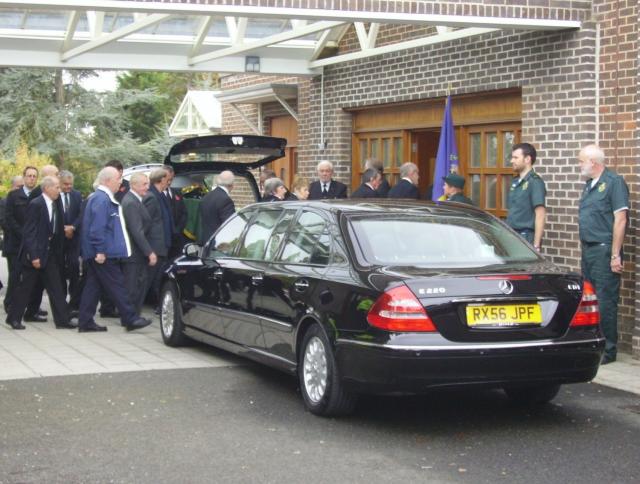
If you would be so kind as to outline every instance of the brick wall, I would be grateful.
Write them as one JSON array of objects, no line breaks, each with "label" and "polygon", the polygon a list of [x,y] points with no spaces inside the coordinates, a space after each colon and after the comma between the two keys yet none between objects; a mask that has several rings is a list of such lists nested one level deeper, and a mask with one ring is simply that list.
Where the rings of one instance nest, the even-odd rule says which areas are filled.
[{"label": "brick wall", "polygon": [[638,196],[640,189],[640,147],[638,139],[638,94],[640,74],[638,57],[640,53],[638,42],[640,14],[637,0],[595,0],[593,4],[594,15],[600,25],[601,41],[600,59],[601,77],[601,92],[600,114],[601,145],[605,150],[608,164],[616,171],[624,176],[629,186],[631,195],[630,219],[631,223],[625,245],[625,275],[621,289],[622,305],[619,318],[625,320],[635,320],[635,326],[622,325],[621,330],[624,342],[631,340],[634,348],[634,355],[640,359],[640,304],[638,297],[640,286],[640,262],[637,251],[639,233]]}]

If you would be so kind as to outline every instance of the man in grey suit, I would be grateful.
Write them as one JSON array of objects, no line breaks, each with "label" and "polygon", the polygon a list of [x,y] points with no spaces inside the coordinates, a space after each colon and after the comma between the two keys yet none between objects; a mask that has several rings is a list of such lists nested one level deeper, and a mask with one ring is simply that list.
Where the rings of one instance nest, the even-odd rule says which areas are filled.
[{"label": "man in grey suit", "polygon": [[123,268],[126,289],[132,304],[139,316],[149,286],[148,271],[147,267],[154,267],[157,262],[157,256],[150,245],[149,240],[152,224],[151,216],[143,203],[143,199],[148,191],[150,182],[148,176],[143,173],[134,173],[130,180],[130,190],[124,196],[121,203],[127,229],[131,242],[131,256],[124,261]]},{"label": "man in grey suit", "polygon": [[[171,214],[171,209],[166,197],[162,194],[167,188],[170,182],[169,173],[163,168],[159,168],[152,171],[149,177],[150,181],[149,191],[143,199],[143,204],[147,209],[151,219],[151,229],[147,239],[150,245],[157,257],[157,264],[149,268],[149,280],[148,285],[159,306],[160,286],[163,271],[166,267],[169,250],[172,244],[173,226],[173,222]],[[155,312],[158,313],[158,307]]]}]

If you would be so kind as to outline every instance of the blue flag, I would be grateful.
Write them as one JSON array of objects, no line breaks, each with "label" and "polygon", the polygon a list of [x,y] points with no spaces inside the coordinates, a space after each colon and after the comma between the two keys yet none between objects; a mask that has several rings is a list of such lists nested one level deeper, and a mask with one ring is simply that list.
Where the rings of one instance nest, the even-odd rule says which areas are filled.
[{"label": "blue flag", "polygon": [[438,149],[435,166],[433,182],[432,201],[438,201],[443,195],[443,178],[451,172],[452,166],[458,167],[458,153],[455,138],[455,134],[451,110],[451,100],[449,95],[446,101],[444,117],[441,130]]}]

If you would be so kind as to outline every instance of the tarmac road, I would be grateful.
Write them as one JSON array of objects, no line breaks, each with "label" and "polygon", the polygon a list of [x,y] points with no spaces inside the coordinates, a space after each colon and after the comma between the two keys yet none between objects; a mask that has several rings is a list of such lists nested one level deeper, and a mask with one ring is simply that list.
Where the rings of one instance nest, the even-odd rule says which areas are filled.
[{"label": "tarmac road", "polygon": [[624,483],[639,482],[640,466],[640,397],[591,383],[565,387],[553,403],[533,411],[513,407],[500,391],[449,392],[409,398],[364,397],[353,417],[326,420],[305,412],[294,378],[242,360],[225,367],[52,377],[0,382],[0,483],[52,483],[109,482],[128,483],[271,482],[278,483],[429,482]]}]

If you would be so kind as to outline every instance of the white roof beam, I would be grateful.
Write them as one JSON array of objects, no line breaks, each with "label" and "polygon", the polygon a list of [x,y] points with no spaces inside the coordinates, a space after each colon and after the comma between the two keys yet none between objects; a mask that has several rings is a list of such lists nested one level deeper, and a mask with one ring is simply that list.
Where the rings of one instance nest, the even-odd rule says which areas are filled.
[{"label": "white roof beam", "polygon": [[367,47],[368,38],[367,37],[367,32],[365,26],[363,22],[355,22],[354,25],[358,39],[361,49],[361,50],[365,50]]},{"label": "white roof beam", "polygon": [[290,19],[291,23],[293,29],[296,29],[304,27],[308,24],[308,20],[292,19],[291,20]]},{"label": "white roof beam", "polygon": [[215,17],[209,16],[204,18],[201,22],[193,44],[190,50],[189,57],[195,56],[199,51],[206,37],[212,23]]},{"label": "white roof beam", "polygon": [[239,17],[336,21],[349,23],[358,22],[369,22],[407,24],[427,24],[461,28],[469,27],[499,28],[533,30],[559,30],[580,28],[582,22],[549,19],[506,18],[498,17],[441,15],[387,12],[372,12],[339,10],[245,6],[163,2],[146,2],[121,0],[0,0],[0,7],[19,9],[55,9],[67,11],[72,10],[98,10],[108,12],[121,12],[162,13],[178,15],[213,15]]},{"label": "white roof beam", "polygon": [[242,44],[244,41],[248,20],[246,17],[242,17],[237,19],[236,26],[236,30],[235,35],[232,41],[232,44]]},{"label": "white roof beam", "polygon": [[172,15],[167,14],[152,14],[139,21],[135,22],[110,33],[102,36],[94,40],[87,42],[82,45],[65,52],[61,55],[61,61],[67,61],[72,58],[98,48],[108,43],[112,42],[157,23],[165,20]]},{"label": "white roof beam", "polygon": [[61,52],[64,52],[68,50],[70,46],[74,36],[80,16],[80,12],[76,11],[71,11],[69,17],[67,27],[64,38],[62,43]]},{"label": "white roof beam", "polygon": [[443,34],[392,44],[363,51],[346,54],[313,61],[309,63],[309,67],[313,69],[335,64],[361,59],[383,54],[445,42],[452,40],[494,32],[499,29],[479,28],[467,28]]},{"label": "white roof beam", "polygon": [[216,51],[200,55],[189,59],[189,64],[192,65],[207,61],[251,51],[261,47],[265,47],[285,41],[305,36],[317,32],[333,28],[343,23],[341,22],[330,22],[322,21],[307,26],[300,29],[280,33],[255,41],[217,50]]},{"label": "white roof beam", "polygon": [[316,60],[320,55],[326,46],[329,40],[332,30],[325,30],[321,35],[317,42],[313,52],[311,56],[310,61]]},{"label": "white roof beam", "polygon": [[101,11],[87,11],[87,17],[89,25],[89,29],[93,38],[96,38],[102,35],[105,13]]},{"label": "white roof beam", "polygon": [[375,48],[376,43],[380,25],[381,24],[373,22],[375,23],[371,23],[367,37],[367,47],[365,48],[370,49]]},{"label": "white roof beam", "polygon": [[278,95],[277,92],[274,92],[274,96],[276,99],[294,119],[298,122],[299,120],[298,113],[287,103],[285,99]]},{"label": "white roof beam", "polygon": [[452,31],[452,28],[450,27],[438,25],[436,28],[438,34],[443,34]]}]

